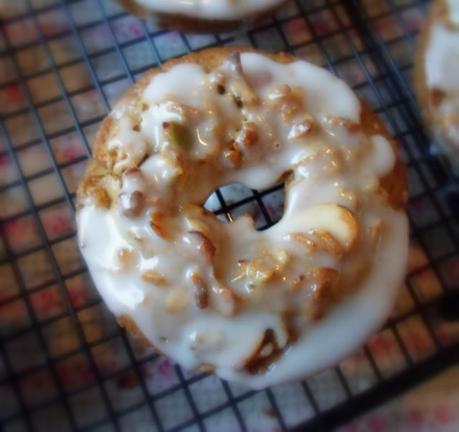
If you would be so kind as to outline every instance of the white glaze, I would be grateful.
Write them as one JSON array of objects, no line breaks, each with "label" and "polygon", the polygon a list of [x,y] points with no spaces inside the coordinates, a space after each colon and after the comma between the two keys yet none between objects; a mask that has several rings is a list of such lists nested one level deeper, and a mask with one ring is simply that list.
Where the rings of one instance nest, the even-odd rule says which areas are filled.
[{"label": "white glaze", "polygon": [[[425,54],[425,68],[426,82],[429,93],[433,90],[441,90],[445,96],[438,105],[431,104],[431,109],[435,131],[439,143],[453,156],[459,152],[459,29],[455,28],[448,22],[439,17],[432,25],[430,32],[428,44]],[[459,4],[451,0],[449,19],[454,22],[458,22]]]},{"label": "white glaze", "polygon": [[193,17],[208,19],[233,20],[238,20],[250,15],[269,10],[269,9],[281,4],[283,0],[184,0],[135,0],[135,2],[149,10],[156,12],[175,14],[180,14]]},{"label": "white glaze", "polygon": [[[214,165],[221,164],[222,142],[214,136],[213,123],[223,120],[230,130],[233,122],[240,123],[241,112],[230,97],[218,95],[209,85],[215,77],[206,75],[197,65],[180,65],[152,79],[142,96],[150,107],[142,116],[139,140],[155,151],[139,168],[145,184],[134,177],[124,178],[122,192],[145,191],[150,197],[161,196],[182,204],[190,202],[202,204],[215,188],[225,183],[240,182],[252,188],[261,188],[272,185],[280,175],[289,169],[294,169],[295,179],[286,190],[286,206],[284,216],[278,224],[263,232],[257,232],[249,218],[240,218],[231,224],[225,224],[212,217],[199,218],[209,226],[208,235],[218,250],[211,265],[193,247],[194,239],[188,234],[191,222],[180,213],[169,217],[177,234],[173,241],[162,238],[149,226],[147,212],[133,219],[121,215],[116,206],[109,210],[98,209],[89,199],[78,213],[78,232],[81,249],[96,285],[109,308],[117,315],[131,317],[145,336],[160,350],[187,368],[194,368],[203,363],[213,364],[221,377],[242,382],[256,389],[304,376],[332,364],[359,345],[387,316],[404,273],[407,254],[407,222],[404,214],[391,208],[376,192],[378,179],[392,170],[396,158],[388,141],[381,135],[367,137],[330,122],[333,117],[359,122],[360,104],[351,90],[344,83],[323,70],[304,62],[281,65],[257,54],[243,54],[241,58],[245,79],[263,101],[269,100],[281,83],[302,89],[304,108],[320,125],[322,131],[297,140],[287,140],[291,126],[280,119],[278,110],[260,107],[242,109],[246,119],[258,125],[259,143],[244,152],[245,161],[241,168],[217,171],[204,167],[195,168],[191,161],[215,156]],[[278,279],[256,287],[237,277],[238,260],[256,258],[259,248],[289,253],[291,260],[284,274],[287,279],[311,269],[326,267],[343,272],[364,261],[370,271],[355,290],[317,322],[304,317],[299,320],[299,337],[265,373],[249,374],[241,368],[255,349],[267,328],[272,329],[281,348],[286,347],[287,335],[279,313],[283,308],[307,301],[304,292],[288,293],[285,281]],[[320,228],[330,232],[343,246],[351,236],[347,225],[332,213],[319,213],[332,204],[345,207],[354,214],[358,223],[358,246],[351,250],[344,260],[327,252],[307,253],[288,238],[290,234]],[[173,146],[163,134],[162,123],[173,119],[174,107],[163,108],[167,99],[187,105],[185,117],[175,117],[175,121],[188,123],[197,132],[185,173],[176,174],[157,160],[162,157],[168,164]],[[212,306],[199,310],[194,303],[188,277],[194,272],[200,273],[212,288]],[[226,316],[217,291],[223,285],[250,300],[236,316]],[[141,272],[154,271],[168,279],[169,287],[152,285],[141,279]],[[181,311],[172,313],[166,310],[167,297],[175,290],[174,297],[190,301]],[[123,270],[118,262],[117,252],[122,249],[131,251],[135,265]],[[123,123],[113,140],[121,146],[131,137],[132,131]],[[371,227],[382,221],[384,234],[373,244],[368,234]],[[320,152],[325,149],[341,153],[342,167],[335,169],[336,157],[330,160]],[[192,187],[181,189],[176,185],[186,173]],[[126,113],[126,107],[118,105],[112,115],[115,119]],[[226,62],[219,69],[225,77],[232,75]],[[144,237],[140,246],[135,238]]]},{"label": "white glaze", "polygon": [[452,22],[456,24],[459,24],[459,2],[456,0],[447,0],[447,4],[449,13],[449,17]]},{"label": "white glaze", "polygon": [[457,91],[459,88],[459,32],[448,29],[444,24],[436,23],[432,27],[430,40],[425,60],[427,75],[427,83],[429,87],[438,88],[448,91]]}]

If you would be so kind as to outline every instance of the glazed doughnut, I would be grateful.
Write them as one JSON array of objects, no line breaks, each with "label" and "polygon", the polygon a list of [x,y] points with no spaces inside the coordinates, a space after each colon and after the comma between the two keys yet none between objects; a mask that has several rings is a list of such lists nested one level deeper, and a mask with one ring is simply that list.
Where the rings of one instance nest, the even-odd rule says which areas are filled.
[{"label": "glazed doughnut", "polygon": [[[94,156],[79,190],[77,222],[80,247],[95,283],[108,306],[130,332],[185,367],[214,371],[221,377],[259,388],[305,376],[333,364],[362,343],[387,317],[404,275],[408,244],[408,228],[404,209],[406,190],[405,170],[396,154],[395,145],[380,122],[367,106],[363,105],[346,84],[323,69],[285,54],[269,55],[256,51],[219,48],[188,55],[151,71],[127,92],[102,124],[95,143]],[[208,197],[221,185],[240,183],[255,189],[265,188],[285,179],[286,212],[276,225],[258,232],[250,215],[226,224],[202,207]]]},{"label": "glazed doughnut", "polygon": [[236,29],[246,22],[262,20],[275,12],[287,0],[215,0],[211,1],[201,0],[191,0],[185,2],[181,0],[118,0],[124,7],[138,16],[151,19],[157,25],[161,27],[168,27],[183,31],[208,33],[209,32],[224,32]]},{"label": "glazed doughnut", "polygon": [[433,5],[431,14],[425,25],[420,37],[420,42],[415,67],[415,85],[418,99],[421,105],[424,118],[431,129],[436,141],[444,152],[449,156],[454,168],[459,169],[459,2],[452,0],[436,0]]}]

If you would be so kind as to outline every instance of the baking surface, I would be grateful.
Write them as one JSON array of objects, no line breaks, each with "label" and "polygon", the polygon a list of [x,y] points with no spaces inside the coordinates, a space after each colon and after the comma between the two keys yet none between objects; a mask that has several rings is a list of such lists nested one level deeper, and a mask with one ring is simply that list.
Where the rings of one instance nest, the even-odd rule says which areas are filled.
[{"label": "baking surface", "polygon": [[[357,398],[378,392],[384,384],[459,348],[459,323],[445,319],[441,300],[447,290],[456,289],[459,278],[459,231],[447,193],[452,185],[447,172],[432,155],[420,126],[418,114],[409,84],[415,38],[427,4],[419,0],[358,1],[360,15],[351,17],[344,1],[312,0],[292,1],[276,18],[247,33],[219,35],[183,35],[156,29],[123,12],[112,1],[0,0],[0,135],[0,401],[0,422],[5,430],[163,430],[280,431],[306,423],[312,429],[327,419],[342,406],[350,416],[358,413]],[[328,68],[352,85],[381,115],[402,144],[402,158],[408,163],[410,184],[409,214],[413,230],[408,276],[390,321],[365,347],[338,365],[301,383],[287,384],[257,393],[216,378],[179,369],[168,360],[141,349],[120,330],[94,290],[76,247],[73,200],[97,126],[120,94],[146,69],[185,52],[221,44],[253,45],[275,51],[284,50]],[[451,370],[447,376],[422,386],[414,395],[400,398],[345,426],[343,430],[384,430],[389,421],[429,429],[433,421],[440,431],[459,425],[459,414],[453,408],[459,382],[457,370]],[[239,188],[223,188],[213,201],[215,211],[233,218],[251,211],[261,228],[272,224],[283,212],[280,186],[261,193]],[[420,392],[430,403],[420,404]]]}]

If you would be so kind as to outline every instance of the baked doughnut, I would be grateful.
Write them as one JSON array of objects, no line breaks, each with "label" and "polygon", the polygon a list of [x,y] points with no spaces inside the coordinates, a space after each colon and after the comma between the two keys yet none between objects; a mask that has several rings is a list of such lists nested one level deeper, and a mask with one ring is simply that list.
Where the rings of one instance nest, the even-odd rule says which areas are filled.
[{"label": "baked doughnut", "polygon": [[[244,49],[218,48],[191,54],[152,70],[128,91],[104,121],[96,138],[93,158],[78,193],[78,233],[80,247],[99,292],[124,328],[184,366],[214,371],[224,379],[242,381],[256,389],[301,377],[334,363],[361,344],[386,318],[403,278],[407,256],[408,230],[404,207],[406,191],[405,169],[396,155],[395,145],[374,113],[358,99],[346,84],[319,67],[283,54],[271,55]],[[264,231],[256,231],[252,217],[244,216],[227,225],[202,207],[208,196],[219,186],[238,182],[255,189],[264,188],[285,179],[286,208],[279,223]]]},{"label": "baked doughnut", "polygon": [[151,19],[158,26],[189,32],[207,33],[212,32],[224,32],[234,30],[246,23],[261,20],[273,14],[287,0],[214,0],[210,1],[202,0],[191,0],[185,2],[181,0],[118,0],[125,8],[138,16]]},{"label": "baked doughnut", "polygon": [[431,13],[421,33],[417,57],[415,64],[415,84],[417,96],[422,109],[424,118],[431,129],[436,141],[444,152],[449,156],[454,168],[459,169],[459,2],[455,0],[436,0],[433,5]]}]

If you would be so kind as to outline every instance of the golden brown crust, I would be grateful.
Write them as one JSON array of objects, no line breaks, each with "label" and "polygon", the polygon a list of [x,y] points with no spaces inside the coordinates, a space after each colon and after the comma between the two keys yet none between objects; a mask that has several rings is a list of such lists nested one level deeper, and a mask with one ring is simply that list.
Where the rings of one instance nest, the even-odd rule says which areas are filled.
[{"label": "golden brown crust", "polygon": [[[297,58],[285,53],[272,54],[249,48],[225,48],[208,49],[203,51],[189,54],[181,58],[171,60],[159,67],[150,70],[134,85],[124,94],[117,104],[117,106],[135,105],[149,82],[158,74],[168,71],[179,64],[188,63],[198,64],[208,72],[217,68],[232,54],[236,52],[260,52],[278,63],[287,64],[297,60]],[[91,186],[102,176],[109,173],[111,168],[105,146],[108,139],[116,131],[117,123],[115,119],[109,115],[104,120],[96,136],[93,151],[93,159],[89,164],[85,177],[78,191],[78,200],[79,202]],[[400,209],[405,206],[407,189],[406,178],[406,172],[403,162],[398,158],[393,170],[381,180],[381,191],[385,196],[390,204],[396,209]],[[362,103],[361,118],[361,126],[364,133],[370,135],[377,133],[382,135],[389,140],[397,155],[397,145],[386,129],[382,122],[366,103]]]},{"label": "golden brown crust", "polygon": [[406,168],[404,164],[401,160],[398,154],[398,144],[391,136],[379,118],[365,102],[362,103],[361,122],[364,133],[371,135],[372,134],[382,134],[390,143],[393,149],[395,155],[397,155],[395,165],[392,171],[381,179],[381,191],[394,209],[402,209],[405,207],[407,199],[407,179]]},{"label": "golden brown crust", "polygon": [[133,319],[126,315],[122,315],[116,319],[120,327],[124,328],[128,334],[130,334],[141,347],[145,349],[152,349],[158,353],[158,354],[162,354],[162,352],[150,342],[136,324]]},{"label": "golden brown crust", "polygon": [[[245,20],[233,20],[201,19],[181,14],[159,13],[155,13],[139,5],[133,0],[117,0],[123,7],[135,15],[145,19],[151,19],[155,25],[164,28],[169,28],[177,31],[199,33],[221,33],[233,31],[244,26],[248,22]],[[267,9],[261,10],[254,15],[250,16],[250,23],[255,24],[269,17],[282,7],[287,0],[284,0],[281,4]]]}]

